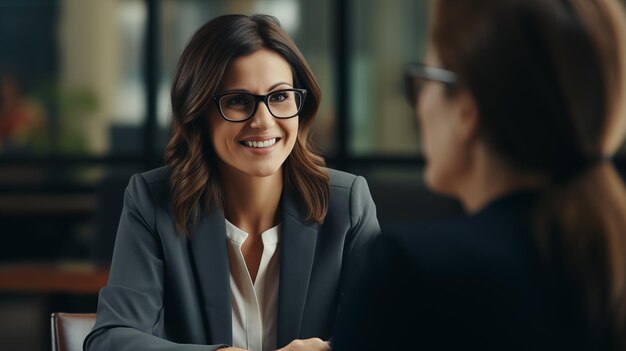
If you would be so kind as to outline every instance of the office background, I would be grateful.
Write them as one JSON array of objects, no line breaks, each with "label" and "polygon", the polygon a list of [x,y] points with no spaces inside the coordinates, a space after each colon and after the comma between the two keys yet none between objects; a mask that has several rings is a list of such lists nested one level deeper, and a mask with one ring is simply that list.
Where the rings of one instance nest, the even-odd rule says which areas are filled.
[{"label": "office background", "polygon": [[[426,192],[421,181],[422,161],[415,115],[404,99],[402,83],[403,64],[420,59],[425,50],[429,3],[423,0],[0,0],[0,234],[0,349],[41,350],[49,349],[48,313],[55,310],[95,312],[97,272],[107,271],[124,189],[131,174],[162,165],[162,153],[169,134],[170,109],[169,88],[175,64],[190,35],[206,21],[226,13],[266,13],[276,16],[307,58],[322,87],[323,98],[312,136],[331,167],[364,175],[368,180],[382,223],[431,218],[461,213],[457,202]],[[58,277],[75,284],[95,278],[91,287],[69,289],[46,283],[44,277]],[[619,155],[618,167],[624,163]]]}]

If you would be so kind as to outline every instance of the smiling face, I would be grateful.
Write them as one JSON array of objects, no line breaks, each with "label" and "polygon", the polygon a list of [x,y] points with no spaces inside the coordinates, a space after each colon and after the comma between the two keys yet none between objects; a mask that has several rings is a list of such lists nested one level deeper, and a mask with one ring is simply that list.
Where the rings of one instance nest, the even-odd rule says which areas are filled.
[{"label": "smiling face", "polygon": [[[224,172],[234,176],[242,174],[259,177],[265,177],[278,174],[284,162],[291,152],[297,139],[298,131],[298,116],[287,119],[278,119],[272,116],[264,102],[260,102],[255,113],[250,119],[243,122],[234,122],[226,121],[220,114],[216,105],[212,104],[208,114],[209,124],[209,135],[215,151],[220,160],[220,171],[227,177]],[[229,64],[221,83],[217,90],[218,94],[234,91],[265,95],[283,89],[289,89],[293,87],[293,77],[290,65],[282,56],[275,52],[267,49],[260,49],[254,53],[236,58]]]}]

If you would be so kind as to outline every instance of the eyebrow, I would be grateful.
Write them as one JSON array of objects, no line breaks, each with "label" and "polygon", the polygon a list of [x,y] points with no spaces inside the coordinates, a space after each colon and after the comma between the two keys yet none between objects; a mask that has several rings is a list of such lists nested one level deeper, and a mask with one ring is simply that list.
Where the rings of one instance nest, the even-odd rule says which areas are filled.
[{"label": "eyebrow", "polygon": [[[274,84],[267,89],[268,92],[270,92],[280,85],[287,85],[293,88],[293,85],[289,83],[285,82],[279,82]],[[250,92],[249,90],[243,89],[230,89],[222,92],[222,93],[237,92]]]},{"label": "eyebrow", "polygon": [[281,85],[287,85],[291,87],[293,87],[292,85],[286,82],[279,82],[271,86],[268,90],[269,91],[271,91],[277,87]]}]

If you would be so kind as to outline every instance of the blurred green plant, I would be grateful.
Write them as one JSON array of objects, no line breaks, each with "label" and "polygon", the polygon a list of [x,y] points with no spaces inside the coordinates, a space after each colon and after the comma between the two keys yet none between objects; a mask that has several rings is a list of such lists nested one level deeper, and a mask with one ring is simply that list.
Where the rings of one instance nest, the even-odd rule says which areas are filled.
[{"label": "blurred green plant", "polygon": [[86,118],[93,118],[94,114],[99,108],[99,103],[95,94],[89,88],[75,88],[71,89],[61,89],[59,92],[60,128],[58,151],[64,153],[86,153],[88,150],[88,146],[85,133],[81,122]]},{"label": "blurred green plant", "polygon": [[98,110],[100,106],[98,98],[90,88],[84,87],[66,87],[58,83],[41,85],[32,96],[43,105],[47,118],[46,136],[33,144],[33,150],[37,153],[84,154],[89,152],[87,136],[84,129],[86,127],[84,123],[85,119],[91,119]]}]

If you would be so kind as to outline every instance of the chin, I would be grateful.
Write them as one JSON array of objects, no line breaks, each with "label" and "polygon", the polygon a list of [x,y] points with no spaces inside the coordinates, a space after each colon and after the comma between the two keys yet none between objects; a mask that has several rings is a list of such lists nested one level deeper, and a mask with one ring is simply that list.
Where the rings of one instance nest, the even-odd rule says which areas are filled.
[{"label": "chin", "polygon": [[441,180],[426,180],[426,187],[431,191],[436,194],[458,200],[462,200],[458,191],[460,189],[456,189],[450,185],[452,184],[442,182]]},{"label": "chin", "polygon": [[245,169],[244,172],[250,175],[257,177],[267,177],[275,175],[278,171],[279,173],[281,168],[281,165],[273,167],[256,167]]},{"label": "chin", "polygon": [[278,172],[276,171],[258,171],[254,172],[249,172],[250,175],[257,177],[267,177],[275,175]]},{"label": "chin", "polygon": [[436,181],[430,176],[429,176],[428,172],[425,172],[424,177],[424,183],[426,187],[427,188],[432,191],[437,192],[439,192],[438,189]]},{"label": "chin", "polygon": [[424,182],[426,187],[430,190],[437,193],[441,194],[450,195],[450,191],[445,187],[445,183],[442,180],[441,176],[437,174],[437,173],[433,168],[426,165],[424,173]]}]

